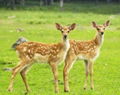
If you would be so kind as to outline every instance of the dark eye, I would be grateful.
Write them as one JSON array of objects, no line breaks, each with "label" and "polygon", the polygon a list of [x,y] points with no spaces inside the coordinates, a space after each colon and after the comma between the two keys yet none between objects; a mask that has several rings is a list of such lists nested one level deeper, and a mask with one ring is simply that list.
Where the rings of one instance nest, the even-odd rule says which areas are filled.
[{"label": "dark eye", "polygon": [[105,28],[102,29],[105,30]]},{"label": "dark eye", "polygon": [[101,29],[97,28],[98,31]]}]

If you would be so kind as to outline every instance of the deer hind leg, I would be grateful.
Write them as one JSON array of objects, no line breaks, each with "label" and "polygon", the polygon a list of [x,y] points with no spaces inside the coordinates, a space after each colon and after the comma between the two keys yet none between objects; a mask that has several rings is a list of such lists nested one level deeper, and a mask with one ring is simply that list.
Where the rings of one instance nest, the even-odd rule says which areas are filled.
[{"label": "deer hind leg", "polygon": [[58,81],[58,71],[57,64],[55,63],[50,63],[50,67],[51,66],[54,77],[55,87],[55,92],[58,93],[59,92]]},{"label": "deer hind leg", "polygon": [[85,77],[84,90],[86,90],[87,86],[88,79],[89,69],[89,65],[88,60],[84,60],[85,66],[85,76],[87,77]]},{"label": "deer hind leg", "polygon": [[65,60],[65,64],[63,72],[64,84],[64,92],[69,92],[70,91],[69,86],[69,79],[68,81],[69,77],[68,79],[69,72],[72,67],[73,64],[75,60],[75,56],[70,56],[68,55]]},{"label": "deer hind leg", "polygon": [[14,79],[16,75],[19,71],[25,67],[25,64],[22,62],[19,64],[14,68],[13,67],[12,74],[10,82],[8,89],[8,91],[10,91],[11,92],[13,88]]},{"label": "deer hind leg", "polygon": [[93,78],[93,62],[91,60],[89,65],[90,75],[90,85],[91,89],[94,89],[94,85]]},{"label": "deer hind leg", "polygon": [[27,72],[31,65],[31,64],[27,66],[20,72],[22,78],[26,88],[27,93],[26,91],[27,94],[29,91],[30,91],[29,86],[26,80],[26,76]]}]

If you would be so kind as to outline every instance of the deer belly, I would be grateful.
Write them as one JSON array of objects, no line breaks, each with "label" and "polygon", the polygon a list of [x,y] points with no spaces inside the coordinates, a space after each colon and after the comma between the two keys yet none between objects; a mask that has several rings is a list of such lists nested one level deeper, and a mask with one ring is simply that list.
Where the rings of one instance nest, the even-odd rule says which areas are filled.
[{"label": "deer belly", "polygon": [[44,63],[48,62],[48,57],[50,56],[46,55],[44,56],[40,54],[35,54],[34,56],[34,60],[37,62]]},{"label": "deer belly", "polygon": [[65,60],[67,52],[59,54],[57,56],[57,64],[59,64],[63,62]]},{"label": "deer belly", "polygon": [[84,60],[87,59],[86,57],[82,55],[78,55],[78,59]]}]

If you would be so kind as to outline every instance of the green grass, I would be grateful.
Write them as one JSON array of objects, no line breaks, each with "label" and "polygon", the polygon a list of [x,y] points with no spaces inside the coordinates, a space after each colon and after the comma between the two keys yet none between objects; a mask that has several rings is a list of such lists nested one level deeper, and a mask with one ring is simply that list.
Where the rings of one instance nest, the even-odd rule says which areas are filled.
[{"label": "green grass", "polygon": [[[7,72],[2,70],[2,69],[7,67],[11,68],[15,66],[18,62],[18,58],[15,51],[11,50],[11,46],[15,41],[17,39],[22,36],[25,37],[31,41],[37,41],[47,43],[56,43],[61,41],[61,35],[59,31],[55,27],[56,22],[60,23],[64,25],[68,25],[73,23],[77,23],[77,28],[69,34],[69,38],[79,40],[89,40],[93,38],[95,34],[95,28],[94,30],[90,22],[95,21],[99,24],[103,24],[108,18],[111,22],[111,25],[107,29],[105,35],[104,43],[101,49],[100,57],[95,61],[94,68],[95,91],[90,90],[90,86],[86,91],[83,90],[83,86],[85,77],[84,72],[84,65],[82,61],[76,61],[73,67],[70,72],[69,78],[70,82],[71,93],[64,93],[63,88],[63,79],[62,74],[64,63],[59,66],[59,76],[60,84],[59,82],[60,93],[57,95],[120,95],[120,64],[119,66],[120,60],[120,8],[120,4],[100,4],[96,5],[91,3],[85,4],[87,3],[80,3],[78,4],[66,4],[63,10],[59,9],[56,5],[47,7],[42,7],[30,6],[22,8],[18,8],[18,9],[13,11],[2,8],[0,10],[0,95],[24,95],[25,88],[21,78],[19,74],[17,76],[15,80],[14,90],[11,94],[7,90],[9,83],[11,72]],[[48,64],[35,64],[27,74],[27,79],[31,89],[30,95],[55,95],[54,91],[53,76],[50,68]],[[17,32],[16,28],[21,28],[25,30],[22,32]]]}]

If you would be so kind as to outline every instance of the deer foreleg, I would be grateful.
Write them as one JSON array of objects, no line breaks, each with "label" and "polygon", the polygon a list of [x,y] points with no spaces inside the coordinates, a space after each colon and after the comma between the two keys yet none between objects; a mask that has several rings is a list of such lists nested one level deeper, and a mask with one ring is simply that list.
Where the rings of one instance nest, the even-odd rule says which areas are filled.
[{"label": "deer foreleg", "polygon": [[88,88],[87,87],[88,78],[89,70],[89,64],[87,60],[84,60],[85,64],[85,75],[86,79],[85,77],[84,89]]},{"label": "deer foreleg", "polygon": [[55,92],[58,93],[59,92],[58,81],[58,71],[57,64],[55,63],[50,63],[50,67],[51,66],[54,77],[55,87]]},{"label": "deer foreleg", "polygon": [[69,76],[69,72],[75,60],[75,56],[67,56],[65,60],[65,64],[63,72],[64,84],[64,90],[65,92],[69,92],[70,91],[69,86],[69,82],[68,78],[69,80],[68,74]]},{"label": "deer foreleg", "polygon": [[89,65],[90,75],[90,85],[91,89],[94,89],[94,85],[93,78],[93,62],[91,60]]}]

